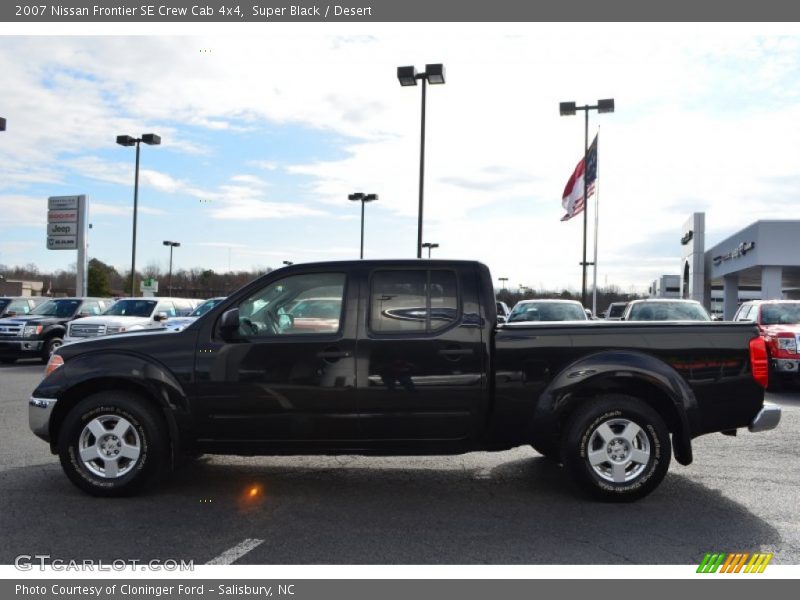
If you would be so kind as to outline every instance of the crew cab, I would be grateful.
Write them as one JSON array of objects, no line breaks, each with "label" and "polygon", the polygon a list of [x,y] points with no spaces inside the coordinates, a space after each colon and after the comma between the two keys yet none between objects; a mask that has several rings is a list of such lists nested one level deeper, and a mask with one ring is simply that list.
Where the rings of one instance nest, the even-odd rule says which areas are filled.
[{"label": "crew cab", "polygon": [[53,351],[62,345],[68,322],[74,319],[100,314],[112,304],[113,300],[101,298],[56,298],[39,305],[25,315],[0,320],[0,362],[12,363],[21,358],[32,358],[39,357],[46,363]]},{"label": "crew cab", "polygon": [[24,315],[30,313],[33,309],[47,300],[47,298],[41,297],[36,297],[23,296],[19,297],[0,297],[0,318],[12,317],[19,315]]},{"label": "crew cab", "polygon": [[[63,346],[54,353],[28,404],[32,432],[50,443],[70,481],[92,495],[113,496],[135,493],[190,455],[201,453],[254,455],[303,454],[449,455],[475,451],[500,451],[527,444],[560,463],[584,491],[604,501],[631,501],[651,493],[666,475],[673,452],[680,465],[692,463],[692,439],[711,432],[762,431],[777,427],[781,409],[764,403],[767,369],[765,345],[753,324],[557,322],[498,324],[492,278],[487,267],[472,261],[421,260],[364,260],[294,265],[271,272],[238,290],[181,332],[161,330],[100,337]],[[339,299],[335,327],[326,318],[299,324],[290,309],[309,298]]]},{"label": "crew cab", "polygon": [[186,316],[195,309],[199,301],[180,298],[158,298],[147,297],[143,298],[127,298],[119,299],[101,315],[76,319],[69,324],[67,334],[64,339],[65,345],[82,339],[110,334],[164,327],[164,323],[169,317]]},{"label": "crew cab", "polygon": [[734,316],[734,321],[755,323],[766,343],[769,355],[770,373],[770,389],[777,391],[790,382],[796,382],[800,376],[800,353],[797,348],[800,337],[800,301],[782,300],[757,300],[745,302],[741,305]]}]

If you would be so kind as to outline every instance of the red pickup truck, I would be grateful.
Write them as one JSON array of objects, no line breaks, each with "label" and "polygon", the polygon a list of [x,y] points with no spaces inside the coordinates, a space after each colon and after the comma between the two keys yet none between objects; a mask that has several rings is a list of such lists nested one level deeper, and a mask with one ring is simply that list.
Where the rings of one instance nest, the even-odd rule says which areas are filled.
[{"label": "red pickup truck", "polygon": [[769,355],[770,377],[770,389],[774,391],[783,388],[789,381],[797,381],[800,376],[800,354],[797,349],[800,344],[800,301],[782,300],[757,300],[743,303],[734,317],[734,321],[756,323],[765,342]]}]

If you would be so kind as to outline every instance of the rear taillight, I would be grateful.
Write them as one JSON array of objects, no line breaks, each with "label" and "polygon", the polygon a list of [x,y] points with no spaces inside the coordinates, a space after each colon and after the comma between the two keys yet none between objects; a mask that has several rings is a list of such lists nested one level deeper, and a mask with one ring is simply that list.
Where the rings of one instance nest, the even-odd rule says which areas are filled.
[{"label": "rear taillight", "polygon": [[757,337],[750,340],[749,345],[752,377],[763,387],[767,389],[769,377],[769,360],[765,341],[761,337]]}]

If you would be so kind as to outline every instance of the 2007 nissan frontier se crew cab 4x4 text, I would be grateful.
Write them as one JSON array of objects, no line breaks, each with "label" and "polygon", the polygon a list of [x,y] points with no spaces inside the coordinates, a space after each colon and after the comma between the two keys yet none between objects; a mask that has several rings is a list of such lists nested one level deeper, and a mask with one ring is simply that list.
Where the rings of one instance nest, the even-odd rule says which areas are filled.
[{"label": "2007 nissan frontier se crew cab 4x4 text", "polygon": [[[628,323],[582,322],[497,324],[494,290],[488,268],[478,262],[434,260],[362,261],[292,265],[272,272],[240,289],[184,330],[111,335],[67,345],[55,352],[28,405],[32,430],[51,445],[71,482],[92,495],[113,496],[135,493],[188,456],[200,453],[254,455],[304,454],[444,455],[476,451],[499,451],[529,444],[546,456],[561,462],[579,487],[601,500],[630,501],[651,493],[666,475],[672,455],[684,466],[692,461],[691,439],[712,432],[735,433],[739,427],[761,432],[778,426],[781,409],[763,402],[768,373],[765,345],[754,325],[726,323]],[[328,307],[324,314],[297,308],[315,303]]]}]

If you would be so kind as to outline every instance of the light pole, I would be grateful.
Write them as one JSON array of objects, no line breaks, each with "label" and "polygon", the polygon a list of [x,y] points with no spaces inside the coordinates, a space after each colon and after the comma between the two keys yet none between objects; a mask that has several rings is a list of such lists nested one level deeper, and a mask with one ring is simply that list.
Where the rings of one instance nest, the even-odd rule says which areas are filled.
[{"label": "light pole", "polygon": [[422,246],[423,247],[428,249],[428,259],[432,258],[431,257],[431,250],[434,248],[438,248],[440,244],[436,243],[423,243]]},{"label": "light pole", "polygon": [[156,134],[151,133],[147,134],[143,134],[141,138],[133,138],[132,136],[122,135],[117,136],[116,143],[123,146],[136,146],[135,178],[134,193],[133,227],[132,252],[131,285],[131,296],[135,297],[135,269],[136,247],[137,225],[138,199],[139,166],[140,162],[140,143],[143,142],[149,145],[160,145],[161,141],[161,137]]},{"label": "light pole", "polygon": [[502,290],[505,291],[506,287],[506,283],[508,280],[508,278],[506,277],[500,277],[497,279],[501,282],[502,288]]},{"label": "light pole", "polygon": [[361,231],[360,254],[360,258],[363,259],[364,241],[364,217],[365,213],[364,208],[365,203],[379,200],[377,194],[352,193],[348,195],[348,199],[352,201],[361,201]]},{"label": "light pole", "polygon": [[180,242],[168,241],[163,241],[163,246],[169,246],[170,250],[169,272],[168,281],[168,292],[169,296],[172,296],[172,276],[173,254],[173,249],[180,246]]},{"label": "light pole", "polygon": [[418,74],[414,66],[397,67],[397,77],[401,86],[417,86],[417,80],[422,80],[421,123],[420,164],[419,191],[418,228],[417,253],[417,259],[422,257],[423,202],[424,184],[425,125],[426,109],[426,84],[445,84],[445,69],[443,64],[426,64],[426,70]]},{"label": "light pole", "polygon": [[[609,113],[614,112],[614,99],[608,99],[598,100],[597,105],[592,105],[576,106],[576,102],[561,102],[559,106],[560,116],[571,116],[576,114],[576,111],[584,111],[585,115],[585,135],[584,158],[584,177],[583,200],[583,258],[581,263],[582,267],[582,303],[585,308],[586,304],[586,289],[587,285],[586,270],[588,264],[586,255],[587,241],[587,201],[586,168],[589,145],[588,139],[589,115],[589,110],[596,110],[600,113]],[[596,268],[596,260],[593,264]]]}]

